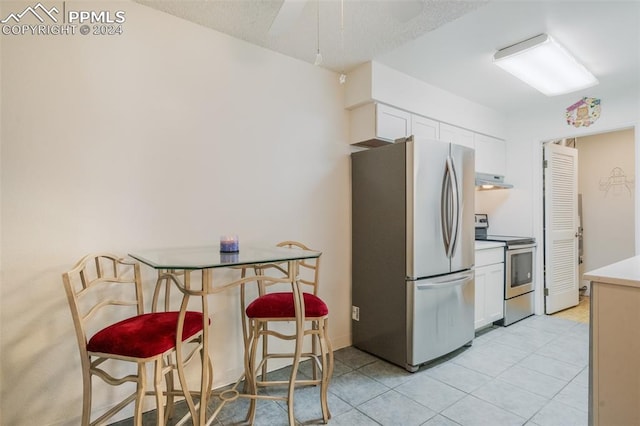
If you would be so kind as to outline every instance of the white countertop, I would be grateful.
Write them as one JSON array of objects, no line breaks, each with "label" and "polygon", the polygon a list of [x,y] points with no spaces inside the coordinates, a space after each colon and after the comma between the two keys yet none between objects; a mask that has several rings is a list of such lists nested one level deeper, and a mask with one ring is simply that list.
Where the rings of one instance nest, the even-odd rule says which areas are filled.
[{"label": "white countertop", "polygon": [[640,256],[637,256],[590,271],[584,274],[584,279],[592,281],[627,286],[640,288]]},{"label": "white countertop", "polygon": [[482,241],[476,240],[475,243],[475,250],[480,250],[494,248],[500,247],[504,247],[506,243],[502,242],[488,241]]}]

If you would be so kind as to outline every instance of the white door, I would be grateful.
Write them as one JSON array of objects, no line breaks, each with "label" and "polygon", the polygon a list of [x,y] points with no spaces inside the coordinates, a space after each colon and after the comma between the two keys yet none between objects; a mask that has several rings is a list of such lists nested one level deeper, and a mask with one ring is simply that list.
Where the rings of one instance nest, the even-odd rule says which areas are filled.
[{"label": "white door", "polygon": [[545,237],[545,313],[550,314],[577,305],[579,300],[578,247],[578,217],[577,204],[578,192],[577,188],[578,158],[577,149],[550,143],[544,145],[544,168]]}]

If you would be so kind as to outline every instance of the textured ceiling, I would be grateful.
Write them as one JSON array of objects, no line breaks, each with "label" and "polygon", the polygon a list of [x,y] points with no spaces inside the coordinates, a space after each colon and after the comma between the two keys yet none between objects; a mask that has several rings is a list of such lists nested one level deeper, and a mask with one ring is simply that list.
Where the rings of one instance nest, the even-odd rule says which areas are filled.
[{"label": "textured ceiling", "polygon": [[[558,97],[569,106],[583,96],[601,97],[614,93],[637,93],[640,100],[640,0],[499,0],[495,1],[417,0],[208,0],[191,1],[162,0],[134,0],[140,3],[295,58],[311,63],[316,59],[318,6],[320,11],[320,48],[323,58],[322,66],[337,72],[346,72],[360,63],[374,60],[425,82],[504,113],[509,113],[522,109],[545,108],[550,99],[493,65],[492,57],[496,50],[542,33],[548,33],[572,52],[601,82],[595,87]],[[281,32],[269,31],[277,16]],[[292,6],[299,6],[293,16],[283,13]]]},{"label": "textured ceiling", "polygon": [[405,43],[477,9],[487,2],[480,0],[464,1],[452,0],[286,0],[300,4],[300,13],[287,19],[279,33],[270,32],[271,26],[283,5],[283,0],[201,0],[197,1],[135,0],[136,2],[216,30],[246,41],[311,63],[315,61],[318,44],[318,15],[319,19],[319,45],[323,60],[322,66],[337,72],[347,71],[359,64],[366,62]]},{"label": "textured ceiling", "polygon": [[[502,112],[509,113],[524,109],[544,109],[552,101],[562,101],[568,106],[585,96],[605,99],[615,93],[635,94],[640,101],[640,1],[590,0],[551,1],[543,0],[493,1],[481,8],[378,57],[376,61],[463,97]],[[542,33],[550,34],[569,51],[599,79],[599,85],[564,95],[547,97],[494,65],[492,59],[496,50]],[[428,52],[426,57],[418,52]]]}]

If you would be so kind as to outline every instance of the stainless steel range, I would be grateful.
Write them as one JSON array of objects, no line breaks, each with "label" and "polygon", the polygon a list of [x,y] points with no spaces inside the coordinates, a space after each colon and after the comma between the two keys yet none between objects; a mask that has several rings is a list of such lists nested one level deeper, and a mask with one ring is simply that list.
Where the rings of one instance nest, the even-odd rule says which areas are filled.
[{"label": "stainless steel range", "polygon": [[505,288],[504,319],[495,323],[507,326],[534,314],[535,290],[534,270],[535,266],[534,260],[536,243],[534,237],[505,236],[488,234],[489,223],[487,214],[475,214],[475,240],[505,242]]}]

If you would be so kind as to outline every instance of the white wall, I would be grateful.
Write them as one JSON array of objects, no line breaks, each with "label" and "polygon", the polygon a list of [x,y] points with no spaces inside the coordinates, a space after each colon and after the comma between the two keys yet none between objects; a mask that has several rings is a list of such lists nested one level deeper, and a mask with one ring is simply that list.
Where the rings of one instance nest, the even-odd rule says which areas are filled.
[{"label": "white wall", "polygon": [[[480,197],[493,197],[493,204],[484,199],[483,205],[491,205],[490,214],[492,218],[491,232],[496,234],[513,235],[533,235],[539,242],[537,256],[537,296],[536,313],[543,313],[542,249],[543,234],[542,211],[542,142],[558,138],[583,136],[640,126],[640,98],[634,89],[621,92],[607,91],[597,86],[585,91],[550,99],[546,107],[519,111],[508,117],[507,132],[507,174],[509,182],[515,186],[505,194],[488,194],[492,191],[478,193]],[[576,128],[566,124],[565,111],[567,107],[585,96],[600,98],[602,102],[602,115],[592,126]],[[636,187],[635,243],[638,247],[638,200]],[[635,134],[636,157],[635,162],[638,170],[638,155],[640,143],[640,133],[636,129]]]},{"label": "white wall", "polygon": [[477,132],[503,139],[505,138],[505,123],[503,114],[485,106],[481,105],[434,86],[374,61],[363,64],[351,72],[347,79],[347,92],[345,98],[345,107],[350,109],[372,101],[385,103],[401,109],[439,121]]},{"label": "white wall", "polygon": [[[580,267],[581,274],[633,256],[635,252],[635,181],[636,177],[635,164],[635,148],[634,131],[630,129],[578,138],[575,145],[578,151],[578,189],[582,196],[583,255],[584,262]],[[614,168],[620,168],[624,173],[624,177],[620,176],[610,180]],[[580,285],[589,285],[584,282]]]},{"label": "white wall", "polygon": [[[107,250],[124,254],[142,248],[215,244],[222,233],[238,233],[242,245],[274,243],[291,238],[323,251],[322,294],[331,309],[330,334],[336,349],[350,344],[350,251],[348,130],[342,90],[336,74],[229,37],[131,2],[82,3],[83,9],[125,10],[127,19],[123,36],[2,36],[1,67],[2,86],[1,155],[2,226],[1,345],[2,421],[8,425],[78,424],[81,407],[81,379],[75,338],[60,276],[88,251]],[[236,294],[215,297],[211,352],[214,359],[216,386],[234,380],[242,369]],[[98,392],[96,405],[110,405],[110,394]],[[155,272],[143,267],[145,285],[151,286]]]}]

